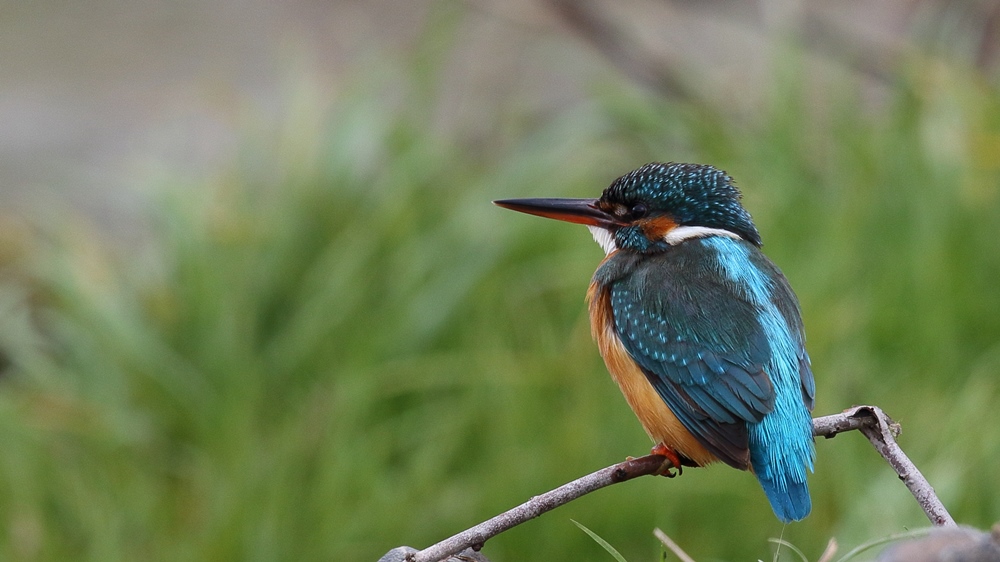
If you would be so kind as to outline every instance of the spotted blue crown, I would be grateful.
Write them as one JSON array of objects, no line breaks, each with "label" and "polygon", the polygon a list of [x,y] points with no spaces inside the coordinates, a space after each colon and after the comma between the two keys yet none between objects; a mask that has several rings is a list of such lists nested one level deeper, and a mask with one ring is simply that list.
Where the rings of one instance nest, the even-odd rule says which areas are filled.
[{"label": "spotted blue crown", "polygon": [[640,201],[650,206],[650,212],[669,212],[679,225],[724,229],[734,233],[759,247],[762,241],[750,215],[740,203],[741,194],[728,174],[712,166],[686,163],[651,163],[634,170],[619,178],[603,191],[601,201],[610,204],[618,204],[630,207]]}]

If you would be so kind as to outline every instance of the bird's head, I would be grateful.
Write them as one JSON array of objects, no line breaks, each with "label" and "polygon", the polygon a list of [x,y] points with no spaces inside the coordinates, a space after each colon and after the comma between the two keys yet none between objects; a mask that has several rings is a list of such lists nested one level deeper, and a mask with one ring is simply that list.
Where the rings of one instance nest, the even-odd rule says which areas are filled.
[{"label": "bird's head", "polygon": [[632,171],[614,181],[598,199],[553,199],[549,198],[500,200],[493,202],[502,207],[530,214],[587,225],[607,253],[619,249],[643,253],[659,252],[690,238],[712,235],[721,235],[740,238],[757,246],[761,246],[761,240],[749,214],[740,203],[740,193],[726,173],[708,165],[676,163],[651,163]]}]

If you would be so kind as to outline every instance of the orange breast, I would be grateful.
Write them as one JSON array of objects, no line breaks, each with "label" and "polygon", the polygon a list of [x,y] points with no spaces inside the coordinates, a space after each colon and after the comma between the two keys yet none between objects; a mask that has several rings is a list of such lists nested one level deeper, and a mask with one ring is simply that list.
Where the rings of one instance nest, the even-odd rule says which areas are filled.
[{"label": "orange breast", "polygon": [[640,368],[631,358],[615,332],[609,291],[592,282],[587,297],[589,306],[592,334],[597,343],[606,366],[648,435],[655,442],[660,442],[701,466],[718,459],[705,449],[689,431],[684,427],[652,386]]}]

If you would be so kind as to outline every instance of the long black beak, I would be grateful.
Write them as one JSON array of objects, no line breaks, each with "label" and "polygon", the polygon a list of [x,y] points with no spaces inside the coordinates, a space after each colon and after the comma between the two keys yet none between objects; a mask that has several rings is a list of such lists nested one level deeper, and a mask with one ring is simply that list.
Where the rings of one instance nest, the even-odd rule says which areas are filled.
[{"label": "long black beak", "polygon": [[510,199],[492,201],[496,205],[508,209],[534,215],[568,222],[606,228],[611,228],[620,224],[615,217],[597,207],[597,199],[540,198],[539,198],[532,198],[528,199]]}]

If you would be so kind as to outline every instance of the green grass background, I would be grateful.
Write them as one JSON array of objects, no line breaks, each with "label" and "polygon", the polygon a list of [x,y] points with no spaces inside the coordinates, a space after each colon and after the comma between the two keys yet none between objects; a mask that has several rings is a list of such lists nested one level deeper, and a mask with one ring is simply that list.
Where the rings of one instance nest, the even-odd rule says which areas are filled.
[{"label": "green grass background", "polygon": [[[114,241],[69,211],[42,218],[0,220],[0,348],[5,362],[0,387],[0,558],[7,560],[373,560],[401,543],[421,548],[577,476],[648,450],[650,444],[608,376],[590,338],[582,296],[602,253],[584,229],[502,211],[490,199],[527,196],[596,196],[614,177],[651,160],[711,162],[734,175],[765,239],[765,251],[785,272],[801,299],[817,383],[817,415],[864,403],[877,404],[903,424],[902,445],[961,523],[985,528],[1000,518],[1000,104],[997,82],[958,60],[918,51],[903,57],[881,99],[871,103],[860,79],[846,74],[821,94],[800,82],[807,63],[794,46],[776,55],[762,106],[743,116],[716,101],[669,98],[632,85],[621,77],[592,84],[586,102],[543,115],[506,114],[484,117],[489,123],[443,128],[438,125],[441,62],[453,48],[442,25],[409,57],[363,73],[332,101],[306,79],[293,83],[280,122],[260,119],[248,103],[241,149],[229,167],[192,178],[182,170],[150,171],[136,187],[155,193],[148,234],[138,241]],[[652,528],[660,527],[699,561],[769,559],[768,537],[784,536],[815,559],[832,536],[845,547],[928,523],[907,490],[859,434],[819,442],[811,517],[782,529],[751,475],[719,467],[689,471],[676,480],[645,478],[598,492],[493,539],[484,552],[494,560],[610,560],[609,555],[570,522],[577,519],[635,562],[660,559]]]}]

